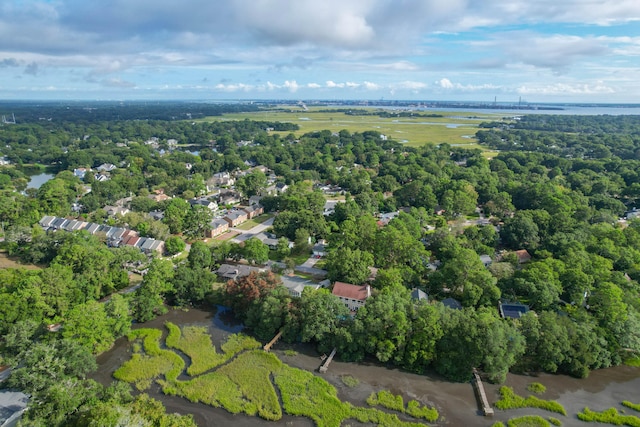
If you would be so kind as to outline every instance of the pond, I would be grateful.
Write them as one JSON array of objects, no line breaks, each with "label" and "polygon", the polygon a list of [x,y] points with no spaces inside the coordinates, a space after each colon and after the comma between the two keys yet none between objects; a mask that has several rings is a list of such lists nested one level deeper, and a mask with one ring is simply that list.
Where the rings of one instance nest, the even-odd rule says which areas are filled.
[{"label": "pond", "polygon": [[[402,395],[405,401],[415,399],[437,408],[442,418],[436,425],[463,426],[491,426],[496,420],[505,421],[513,417],[524,415],[539,415],[547,417],[554,414],[534,409],[524,409],[505,411],[497,411],[493,419],[481,417],[471,383],[452,383],[431,372],[425,375],[418,375],[370,363],[347,363],[334,360],[325,374],[316,373],[321,361],[320,356],[311,345],[303,344],[290,345],[279,341],[273,348],[273,353],[290,366],[310,371],[331,383],[338,391],[338,397],[357,406],[366,406],[366,399],[374,391],[386,390]],[[588,379],[577,379],[561,375],[540,374],[535,377],[509,374],[506,383],[522,396],[528,396],[527,385],[532,382],[540,382],[548,388],[542,399],[554,399],[566,407],[569,416],[561,417],[564,426],[585,426],[575,415],[587,405],[594,410],[602,410],[613,406],[620,407],[619,403],[624,399],[640,404],[640,369],[622,366],[592,372]],[[199,426],[225,427],[230,425],[242,427],[269,426],[312,427],[314,422],[306,418],[284,415],[280,421],[272,422],[244,415],[233,415],[225,410],[191,402],[181,397],[163,395],[156,384],[148,392],[151,396],[161,401],[170,413],[192,414]],[[134,325],[134,329],[145,327],[162,328],[166,320],[180,326],[192,325],[208,327],[213,343],[217,346],[231,334],[236,333],[242,329],[242,325],[235,321],[230,311],[222,306],[212,311],[193,309],[188,311],[174,310],[147,323]],[[90,377],[104,384],[111,383],[113,372],[131,357],[131,346],[126,338],[120,338],[112,349],[98,357],[99,371]],[[498,400],[499,385],[485,384],[487,395],[491,404]],[[360,382],[354,387],[346,387],[340,378],[345,375],[354,376]],[[358,426],[362,425],[349,419],[344,425]],[[285,354],[286,349],[295,349],[295,355]]]},{"label": "pond", "polygon": [[44,183],[52,179],[55,175],[47,173],[42,173],[40,174],[31,176],[29,181],[27,185],[27,188],[39,189]]}]

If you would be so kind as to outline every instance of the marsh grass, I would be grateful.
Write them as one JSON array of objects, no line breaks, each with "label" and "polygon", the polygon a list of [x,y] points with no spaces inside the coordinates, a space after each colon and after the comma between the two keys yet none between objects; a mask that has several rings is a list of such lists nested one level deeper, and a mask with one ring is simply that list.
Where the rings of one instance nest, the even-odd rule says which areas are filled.
[{"label": "marsh grass", "polygon": [[422,406],[417,400],[410,400],[405,408],[402,396],[394,394],[388,391],[383,390],[376,393],[372,393],[367,400],[367,404],[371,406],[380,406],[403,413],[405,413],[415,418],[419,418],[424,419],[430,422],[435,422],[439,417],[439,413],[435,408],[431,408],[427,406]]},{"label": "marsh grass", "polygon": [[546,387],[542,384],[538,382],[532,382],[527,386],[527,390],[538,395],[543,393],[546,392]]},{"label": "marsh grass", "polygon": [[624,425],[632,427],[640,427],[640,418],[629,415],[621,415],[616,408],[610,408],[600,412],[591,411],[588,407],[585,407],[582,412],[578,413],[577,415],[580,420],[587,422],[596,422],[617,425]]},{"label": "marsh grass", "polygon": [[343,384],[347,386],[348,387],[353,388],[359,385],[360,381],[356,378],[350,375],[341,375],[340,378]]},{"label": "marsh grass", "polygon": [[629,401],[626,401],[626,400],[622,402],[622,405],[626,407],[634,410],[640,412],[640,404],[635,404]]},{"label": "marsh grass", "polygon": [[559,413],[563,415],[567,415],[565,408],[562,405],[555,401],[549,400],[543,400],[531,395],[530,397],[524,398],[514,393],[512,387],[502,386],[499,391],[501,395],[501,399],[496,402],[495,405],[498,409],[504,410],[522,408],[536,408],[546,410],[552,412]]},{"label": "marsh grass", "polygon": [[[206,370],[215,363],[216,370],[198,375],[187,381],[179,381],[178,377],[185,367],[185,362],[176,352],[160,348],[162,331],[155,329],[140,329],[130,332],[129,337],[137,351],[114,374],[115,378],[135,384],[140,391],[146,389],[155,381],[161,386],[164,393],[183,397],[191,401],[223,408],[231,413],[243,413],[274,421],[282,418],[283,409],[287,414],[310,417],[318,427],[340,427],[346,419],[355,419],[361,422],[374,423],[381,427],[416,427],[424,424],[402,421],[395,415],[372,408],[359,408],[339,400],[336,389],[326,381],[306,371],[290,367],[282,363],[274,354],[256,350],[261,344],[252,338],[242,335],[233,335],[221,346],[222,354],[217,353],[205,328],[181,328],[167,321],[166,326],[169,332],[165,342],[168,347],[181,351],[192,359],[190,372]],[[401,397],[388,392],[382,392],[375,397],[385,405],[394,406],[404,413]],[[410,401],[406,411],[410,416],[419,417],[425,409],[420,407],[416,401]],[[280,391],[282,402],[281,407],[275,387]],[[206,357],[211,357],[215,361],[202,361]]]}]

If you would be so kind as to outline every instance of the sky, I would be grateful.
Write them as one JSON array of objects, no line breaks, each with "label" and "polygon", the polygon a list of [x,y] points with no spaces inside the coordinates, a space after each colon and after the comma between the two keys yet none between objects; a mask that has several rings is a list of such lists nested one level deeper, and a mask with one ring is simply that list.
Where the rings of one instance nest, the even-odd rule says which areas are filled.
[{"label": "sky", "polygon": [[171,100],[261,99],[324,100],[359,99],[373,100],[452,100],[456,101],[640,103],[640,0],[85,0],[1,0],[0,5],[0,99]]}]

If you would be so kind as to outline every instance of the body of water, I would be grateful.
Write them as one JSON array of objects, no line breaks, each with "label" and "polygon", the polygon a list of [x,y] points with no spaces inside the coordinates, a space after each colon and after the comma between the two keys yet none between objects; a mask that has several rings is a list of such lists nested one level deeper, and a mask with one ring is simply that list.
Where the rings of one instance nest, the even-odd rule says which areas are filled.
[{"label": "body of water", "polygon": [[53,174],[46,173],[42,173],[40,174],[31,176],[30,179],[31,178],[27,185],[27,188],[32,188],[37,189],[41,186],[46,182],[54,178]]},{"label": "body of water", "polygon": [[[321,362],[320,356],[311,345],[303,344],[289,345],[281,342],[274,346],[273,352],[284,362],[294,367],[311,371],[329,381],[338,391],[338,397],[357,406],[366,406],[366,399],[374,391],[387,390],[403,396],[405,400],[414,399],[436,407],[442,418],[436,425],[461,426],[491,426],[496,420],[505,421],[511,418],[524,415],[556,416],[562,420],[564,426],[585,426],[575,415],[588,405],[592,410],[602,410],[614,406],[620,408],[621,400],[629,400],[636,403],[640,402],[640,369],[623,366],[595,371],[586,379],[577,379],[562,375],[539,374],[535,377],[509,374],[506,383],[519,394],[525,396],[530,394],[526,389],[528,384],[535,381],[547,386],[547,392],[540,398],[556,400],[566,408],[569,416],[563,417],[540,410],[528,409],[497,411],[493,419],[482,417],[479,411],[471,383],[452,383],[434,373],[419,375],[388,368],[372,363],[349,363],[333,361],[327,373],[321,375],[316,371]],[[169,412],[192,414],[199,426],[216,426],[260,427],[265,426],[311,427],[315,424],[309,419],[285,415],[280,421],[272,422],[239,414],[234,416],[225,410],[191,402],[181,397],[164,395],[156,384],[147,393],[163,402]],[[164,322],[168,321],[181,326],[194,325],[207,327],[217,348],[231,334],[240,331],[243,326],[235,320],[229,310],[220,307],[213,311],[194,309],[188,311],[174,310],[147,323],[134,325],[134,329],[143,327],[164,328]],[[113,348],[98,357],[99,371],[91,377],[104,384],[110,384],[114,370],[131,357],[131,345],[126,338],[120,338]],[[485,389],[492,405],[498,398],[499,385],[488,384]],[[346,387],[339,378],[343,375],[351,375],[360,381],[356,387]],[[293,349],[298,353],[294,356],[284,355],[284,349]],[[349,420],[348,424],[354,426],[363,425]]]}]

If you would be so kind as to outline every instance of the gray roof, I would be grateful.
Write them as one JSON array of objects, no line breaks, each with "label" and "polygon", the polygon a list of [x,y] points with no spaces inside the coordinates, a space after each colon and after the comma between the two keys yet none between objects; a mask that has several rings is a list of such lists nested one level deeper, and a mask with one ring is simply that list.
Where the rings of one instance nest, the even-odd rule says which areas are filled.
[{"label": "gray roof", "polygon": [[267,271],[267,269],[263,268],[244,265],[240,265],[222,264],[216,272],[219,276],[230,279],[234,279],[242,277],[247,276],[253,272],[257,272],[258,273]]},{"label": "gray roof", "polygon": [[22,413],[26,410],[29,398],[26,394],[16,391],[2,391],[0,394],[0,426],[12,426],[16,424]]},{"label": "gray roof", "polygon": [[223,226],[228,226],[228,222],[220,218],[215,218],[217,219],[213,219],[210,224],[212,228],[217,228]]},{"label": "gray roof", "polygon": [[417,300],[424,300],[428,301],[428,295],[423,291],[417,288],[414,288],[411,292],[411,298]]}]

